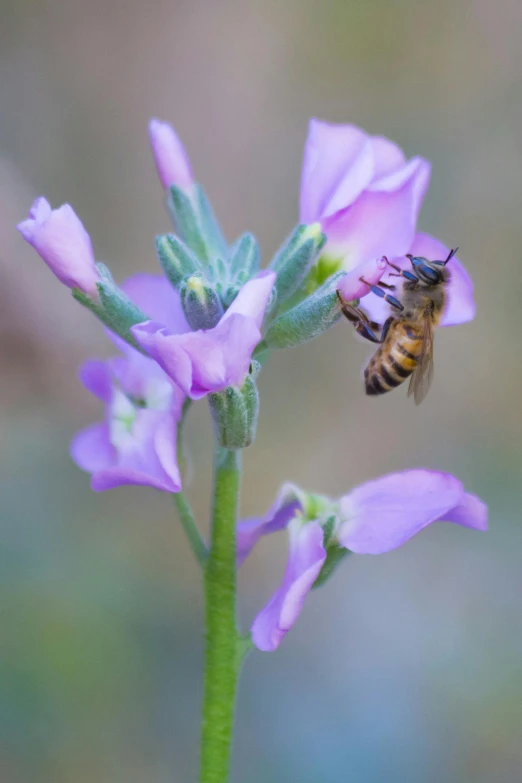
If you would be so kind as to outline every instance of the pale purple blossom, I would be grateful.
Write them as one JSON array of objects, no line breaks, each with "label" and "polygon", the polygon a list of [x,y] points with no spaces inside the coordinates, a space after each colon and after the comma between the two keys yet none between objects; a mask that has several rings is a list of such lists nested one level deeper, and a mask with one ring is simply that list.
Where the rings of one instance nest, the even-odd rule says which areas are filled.
[{"label": "pale purple blossom", "polygon": [[[99,491],[126,484],[146,485],[168,492],[177,492],[182,488],[176,450],[176,434],[185,395],[153,360],[144,356],[116,336],[110,335],[124,354],[105,361],[89,361],[83,367],[79,376],[84,386],[105,404],[106,414],[104,421],[90,426],[78,434],[71,444],[72,457],[79,466],[92,474],[92,489]],[[172,329],[188,329],[181,308],[179,296],[163,277],[148,275],[137,275],[121,286],[140,308],[167,321]]]},{"label": "pale purple blossom", "polygon": [[214,328],[181,334],[174,333],[164,322],[153,320],[132,327],[131,332],[137,341],[163,369],[172,380],[192,399],[199,399],[212,392],[219,392],[230,386],[241,386],[249,370],[253,351],[261,339],[261,325],[276,277],[274,272],[263,271],[244,285],[226,312]]},{"label": "pale purple blossom", "polygon": [[479,498],[465,491],[460,481],[449,474],[421,469],[415,469],[389,475],[364,483],[336,501],[307,504],[304,493],[291,485],[284,485],[276,501],[264,519],[248,519],[238,525],[238,554],[243,561],[260,537],[288,526],[290,535],[288,563],[282,584],[256,618],[252,626],[253,642],[260,650],[271,651],[277,648],[283,637],[297,619],[305,598],[320,572],[327,555],[323,539],[323,526],[328,518],[335,517],[334,531],[328,545],[334,544],[360,554],[381,554],[399,547],[422,529],[434,522],[444,521],[483,531],[487,529],[487,507]]},{"label": "pale purple blossom", "polygon": [[82,223],[70,205],[66,204],[54,210],[44,197],[39,197],[34,202],[30,209],[28,218],[17,225],[17,229],[28,243],[32,245],[59,280],[70,288],[77,288],[92,297],[98,296],[96,285],[100,280],[100,274],[96,266],[91,240]]},{"label": "pale purple blossom", "polygon": [[189,159],[182,143],[174,128],[168,123],[152,118],[149,123],[149,136],[158,173],[164,188],[167,189],[173,185],[185,190],[189,189],[193,185],[194,181]]},{"label": "pale purple blossom", "polygon": [[305,223],[319,222],[328,239],[323,255],[338,259],[347,271],[382,255],[399,256],[409,251],[414,237],[417,218],[430,178],[430,163],[421,157],[415,157],[408,161],[400,148],[385,137],[370,135],[353,125],[337,125],[311,119],[305,149],[301,185],[300,208],[300,220]]}]

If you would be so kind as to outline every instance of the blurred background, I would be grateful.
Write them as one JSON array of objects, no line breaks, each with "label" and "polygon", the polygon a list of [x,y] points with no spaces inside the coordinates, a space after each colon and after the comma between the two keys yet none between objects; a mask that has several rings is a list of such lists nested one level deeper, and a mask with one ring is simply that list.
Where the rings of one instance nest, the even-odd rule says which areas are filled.
[{"label": "blurred background", "polygon": [[[244,515],[265,512],[283,479],[335,496],[364,480],[394,470],[419,466],[451,470],[490,505],[489,534],[439,524],[387,556],[350,558],[323,590],[312,594],[298,623],[275,655],[255,653],[247,661],[240,690],[233,780],[244,783],[302,781],[511,783],[519,779],[522,762],[522,529],[520,524],[522,436],[519,304],[522,290],[518,268],[522,238],[522,6],[514,0],[338,1],[287,0],[283,3],[194,0],[107,2],[1,0],[0,91],[0,516],[1,520],[0,779],[9,783],[182,783],[196,779],[202,660],[202,605],[199,578],[167,495],[131,487],[95,495],[68,455],[68,443],[78,429],[102,416],[100,407],[80,386],[75,375],[82,360],[111,353],[98,323],[75,303],[14,229],[36,196],[44,192],[54,205],[70,201],[94,239],[96,254],[121,279],[139,270],[156,272],[153,236],[170,228],[147,139],[147,120],[154,114],[176,125],[230,239],[250,228],[262,242],[265,262],[296,221],[301,158],[309,116],[355,123],[433,161],[433,177],[418,226],[459,251],[475,281],[478,316],[473,323],[437,332],[436,380],[427,402],[417,409],[402,389],[377,401],[364,396],[359,373],[368,352],[344,322],[312,344],[273,356],[261,377],[262,412],[257,443],[245,454]],[[241,575],[241,613],[246,626],[271,593],[284,571],[287,541],[283,534],[261,543]],[[191,411],[188,430],[195,479],[189,489],[202,529],[207,526],[210,479],[210,422],[204,402]]]}]

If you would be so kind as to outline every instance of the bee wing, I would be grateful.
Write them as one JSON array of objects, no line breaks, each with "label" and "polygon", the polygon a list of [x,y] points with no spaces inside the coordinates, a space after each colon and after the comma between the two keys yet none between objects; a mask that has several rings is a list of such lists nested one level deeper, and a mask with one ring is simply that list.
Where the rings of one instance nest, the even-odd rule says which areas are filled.
[{"label": "bee wing", "polygon": [[412,375],[408,390],[408,397],[413,394],[416,405],[418,405],[423,401],[427,394],[433,378],[434,367],[433,352],[433,327],[431,315],[427,313],[424,318],[423,329],[423,340],[422,351]]}]

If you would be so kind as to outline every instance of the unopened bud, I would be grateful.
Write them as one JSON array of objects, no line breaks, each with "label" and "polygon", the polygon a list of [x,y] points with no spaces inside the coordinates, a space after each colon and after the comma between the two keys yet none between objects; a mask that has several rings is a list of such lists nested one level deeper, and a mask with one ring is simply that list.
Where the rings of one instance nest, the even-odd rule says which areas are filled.
[{"label": "unopened bud", "polygon": [[193,330],[210,329],[217,325],[224,313],[220,299],[215,289],[205,281],[201,275],[193,275],[182,283],[180,287],[181,303],[188,323]]},{"label": "unopened bud", "polygon": [[260,263],[260,252],[258,243],[255,237],[249,233],[244,233],[237,241],[232,249],[231,262],[231,275],[238,284],[242,285],[259,271]]},{"label": "unopened bud", "polygon": [[298,290],[309,273],[326,241],[326,235],[322,232],[319,222],[310,225],[302,224],[297,227],[277,252],[269,267],[277,273],[276,289],[279,303],[281,303]]},{"label": "unopened bud", "polygon": [[209,405],[214,427],[217,442],[221,447],[229,449],[239,449],[247,447],[253,443],[256,433],[259,408],[259,396],[253,372],[246,377],[241,388],[231,386],[221,392],[208,395]]},{"label": "unopened bud", "polygon": [[156,251],[162,268],[169,282],[176,288],[178,288],[182,280],[193,275],[202,272],[197,259],[193,252],[174,234],[165,234],[156,237]]},{"label": "unopened bud", "polygon": [[218,255],[228,257],[228,249],[219,225],[215,217],[210,204],[201,186],[194,185],[189,196],[186,192],[173,184],[170,189],[168,201],[168,207],[178,234],[185,243],[195,254],[201,263],[207,264]]}]

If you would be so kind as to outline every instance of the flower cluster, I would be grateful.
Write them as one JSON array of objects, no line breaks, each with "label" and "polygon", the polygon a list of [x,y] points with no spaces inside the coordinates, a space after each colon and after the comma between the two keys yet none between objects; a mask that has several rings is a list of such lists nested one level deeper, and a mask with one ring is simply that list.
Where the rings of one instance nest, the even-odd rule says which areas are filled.
[{"label": "flower cluster", "polygon": [[[408,267],[407,254],[443,259],[448,249],[432,237],[416,232],[416,222],[430,178],[430,164],[418,156],[408,161],[397,145],[382,137],[373,137],[352,125],[333,125],[311,120],[302,173],[299,223],[263,271],[256,239],[248,232],[229,246],[202,188],[195,180],[183,145],[170,125],[152,119],[149,129],[153,153],[175,231],[156,237],[156,248],[163,275],[137,275],[118,287],[105,265],[96,262],[90,237],[72,208],[67,204],[53,210],[45,198],[38,197],[18,229],[63,284],[102,321],[120,354],[107,361],[88,361],[81,370],[81,381],[105,406],[105,420],[79,433],[72,443],[73,460],[92,475],[92,488],[99,491],[125,484],[144,484],[172,494],[182,491],[177,432],[187,409],[186,401],[208,398],[218,445],[228,449],[242,449],[255,439],[259,401],[256,377],[269,350],[293,346],[319,336],[342,317],[337,292],[349,303],[365,298],[365,309],[376,322],[384,321],[384,300],[369,295],[369,285],[386,279],[390,269],[383,256],[401,268]],[[335,502],[285,484],[267,517],[242,521],[238,526],[238,563],[243,562],[260,536],[288,527],[290,539],[289,561],[282,585],[252,624],[253,641],[261,650],[274,650],[296,619],[308,590],[324,581],[347,552],[376,554],[394,549],[431,522],[443,520],[482,530],[486,527],[486,507],[451,475],[416,469],[366,483]],[[474,318],[473,284],[458,258],[453,258],[443,325],[459,324]]]}]

